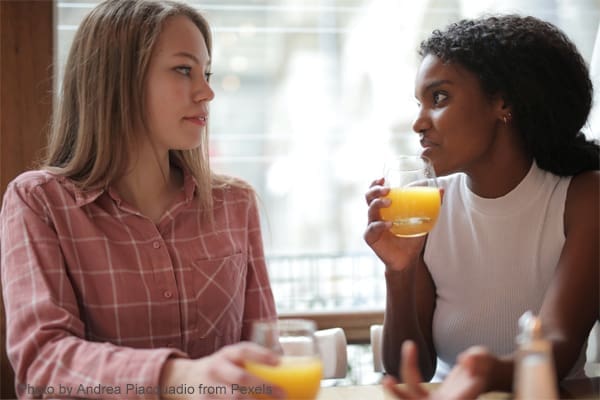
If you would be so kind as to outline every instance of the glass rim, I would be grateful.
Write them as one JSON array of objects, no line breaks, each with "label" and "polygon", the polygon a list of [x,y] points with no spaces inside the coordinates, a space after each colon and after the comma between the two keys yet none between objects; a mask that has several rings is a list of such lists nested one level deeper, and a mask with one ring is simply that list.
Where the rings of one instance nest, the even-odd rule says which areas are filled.
[{"label": "glass rim", "polygon": [[[400,169],[404,172],[412,172],[424,170],[429,168],[433,169],[433,165],[431,161],[428,157],[421,155],[401,155],[399,156],[395,156],[384,159],[384,174],[387,170]],[[401,168],[399,164],[403,161],[415,161],[418,160],[424,161],[422,165],[418,167],[412,167],[408,166],[405,168]]]}]

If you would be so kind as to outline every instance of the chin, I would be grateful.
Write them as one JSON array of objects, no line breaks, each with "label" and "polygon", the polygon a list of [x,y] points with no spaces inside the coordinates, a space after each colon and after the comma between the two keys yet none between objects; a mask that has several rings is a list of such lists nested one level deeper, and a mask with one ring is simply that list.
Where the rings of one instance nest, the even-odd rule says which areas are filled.
[{"label": "chin", "polygon": [[421,154],[421,157],[428,159],[433,167],[436,176],[441,176],[441,172],[444,168],[440,168],[440,164],[436,159],[436,158],[431,156],[431,153],[427,151],[429,149],[425,149]]},{"label": "chin", "polygon": [[439,177],[445,176],[453,173],[457,171],[455,171],[447,165],[434,158],[429,158],[433,166],[436,176]]},{"label": "chin", "polygon": [[197,134],[199,135],[189,136],[187,137],[178,144],[181,146],[179,146],[181,150],[192,150],[197,148],[201,146],[203,142],[202,138],[202,134]]},{"label": "chin", "polygon": [[193,151],[198,149],[201,147],[200,144],[195,144],[197,145],[185,146],[181,146],[181,147],[176,149],[176,150],[185,151]]}]

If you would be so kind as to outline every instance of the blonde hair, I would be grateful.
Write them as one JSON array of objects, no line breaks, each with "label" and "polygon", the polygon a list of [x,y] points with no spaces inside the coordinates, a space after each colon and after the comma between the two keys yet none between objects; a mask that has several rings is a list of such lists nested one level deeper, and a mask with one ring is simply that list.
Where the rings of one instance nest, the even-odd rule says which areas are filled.
[{"label": "blonde hair", "polygon": [[[212,39],[209,25],[205,18],[190,6],[166,0],[106,0],[93,9],[82,22],[74,38],[66,65],[59,104],[54,114],[46,157],[42,167],[56,174],[70,178],[83,190],[105,188],[124,173],[137,140],[134,127],[145,123],[144,118],[145,81],[152,52],[166,20],[174,16],[186,16],[197,26],[204,38],[210,56],[212,52]],[[193,150],[171,150],[170,156],[191,172],[198,184],[197,190],[198,200],[205,211],[212,208],[212,186],[229,183],[229,179],[212,174],[209,164],[207,135],[203,135],[201,145]]]}]

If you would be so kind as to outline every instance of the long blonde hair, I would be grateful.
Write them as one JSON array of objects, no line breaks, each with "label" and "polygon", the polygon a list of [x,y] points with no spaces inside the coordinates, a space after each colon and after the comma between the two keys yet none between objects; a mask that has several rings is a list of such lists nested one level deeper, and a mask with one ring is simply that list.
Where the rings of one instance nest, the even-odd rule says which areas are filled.
[{"label": "long blonde hair", "polygon": [[[59,104],[54,114],[46,158],[41,166],[56,174],[70,178],[83,190],[106,188],[124,173],[137,140],[134,128],[139,123],[144,124],[145,82],[151,55],[165,21],[170,17],[182,15],[187,17],[198,27],[204,38],[210,56],[212,52],[212,39],[209,25],[205,18],[190,6],[166,0],[106,0],[93,9],[82,22],[74,38],[66,65]],[[224,178],[212,174],[209,163],[207,135],[203,135],[201,145],[193,150],[171,150],[170,155],[191,172],[198,183],[197,192],[199,201],[205,211],[212,207],[211,187],[222,182]]]}]

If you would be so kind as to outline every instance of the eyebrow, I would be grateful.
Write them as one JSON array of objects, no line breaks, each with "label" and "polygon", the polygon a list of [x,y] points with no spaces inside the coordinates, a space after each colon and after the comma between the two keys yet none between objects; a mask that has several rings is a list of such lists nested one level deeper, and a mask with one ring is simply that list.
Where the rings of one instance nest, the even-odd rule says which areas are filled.
[{"label": "eyebrow", "polygon": [[452,82],[452,81],[445,79],[447,80],[436,80],[430,83],[425,87],[425,91],[431,90],[432,88],[443,85],[444,84],[451,84]]},{"label": "eyebrow", "polygon": [[[182,52],[178,52],[174,54],[174,56],[187,58],[192,60],[193,61],[198,64],[201,64],[200,60],[194,55],[190,53],[183,51]],[[210,57],[206,62],[206,64],[207,66],[211,64],[211,62]]]}]

